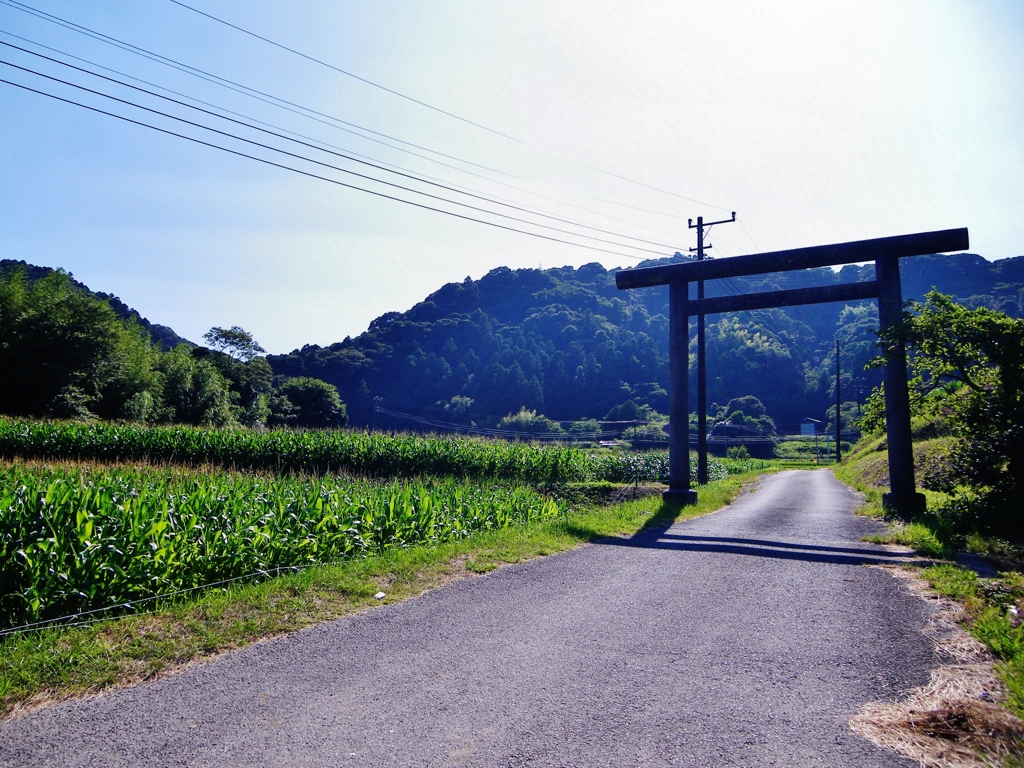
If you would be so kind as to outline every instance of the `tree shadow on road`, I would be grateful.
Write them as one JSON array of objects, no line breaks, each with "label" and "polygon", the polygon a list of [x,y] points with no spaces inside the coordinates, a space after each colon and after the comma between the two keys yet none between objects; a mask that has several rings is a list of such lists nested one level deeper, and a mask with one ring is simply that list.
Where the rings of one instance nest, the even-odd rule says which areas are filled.
[{"label": "tree shadow on road", "polygon": [[894,551],[881,546],[843,547],[760,539],[688,535],[670,530],[680,511],[678,505],[664,504],[657,514],[636,534],[628,538],[604,538],[594,543],[614,546],[744,555],[758,557],[850,565],[900,565],[931,564],[913,552]]}]

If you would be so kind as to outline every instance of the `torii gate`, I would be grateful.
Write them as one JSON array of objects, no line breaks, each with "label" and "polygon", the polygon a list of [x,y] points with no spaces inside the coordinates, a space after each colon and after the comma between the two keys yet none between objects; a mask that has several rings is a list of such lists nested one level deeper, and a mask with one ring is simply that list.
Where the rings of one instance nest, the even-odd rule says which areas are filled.
[{"label": "torii gate", "polygon": [[[670,285],[669,377],[670,433],[670,484],[663,496],[666,501],[684,504],[696,504],[697,494],[690,486],[688,382],[688,316],[830,302],[878,298],[880,325],[883,330],[900,321],[903,307],[898,258],[963,250],[969,247],[968,229],[962,228],[743,256],[726,259],[623,270],[615,275],[619,290]],[[883,495],[883,507],[902,513],[924,511],[926,498],[915,489],[905,348],[887,349],[884,375],[890,492]],[[689,283],[700,281],[862,262],[875,261],[875,280],[826,287],[786,290],[695,300],[689,298]]]}]

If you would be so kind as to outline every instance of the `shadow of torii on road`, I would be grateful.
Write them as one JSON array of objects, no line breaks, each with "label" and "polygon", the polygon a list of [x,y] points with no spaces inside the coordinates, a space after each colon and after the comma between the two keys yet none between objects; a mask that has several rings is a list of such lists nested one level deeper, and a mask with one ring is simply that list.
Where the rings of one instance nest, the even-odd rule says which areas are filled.
[{"label": "shadow of torii on road", "polygon": [[895,551],[891,549],[860,547],[841,547],[760,539],[690,535],[670,531],[677,509],[674,505],[665,505],[648,525],[629,538],[610,537],[596,540],[595,544],[627,547],[743,555],[748,556],[847,565],[919,565],[929,563],[913,551]]}]

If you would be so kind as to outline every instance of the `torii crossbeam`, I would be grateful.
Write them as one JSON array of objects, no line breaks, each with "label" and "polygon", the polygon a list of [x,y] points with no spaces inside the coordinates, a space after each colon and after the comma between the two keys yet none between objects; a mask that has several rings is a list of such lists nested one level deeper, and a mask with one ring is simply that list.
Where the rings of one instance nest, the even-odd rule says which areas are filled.
[{"label": "torii crossbeam", "polygon": [[[688,382],[688,316],[817,303],[878,298],[880,325],[883,330],[900,321],[903,306],[898,259],[906,257],[966,250],[969,246],[968,229],[962,228],[713,260],[618,271],[615,282],[620,290],[666,285],[670,287],[669,381],[670,423],[670,481],[665,500],[685,504],[696,503],[697,494],[690,485]],[[884,376],[890,491],[882,497],[884,507],[903,513],[923,512],[925,499],[915,488],[905,348],[901,346],[885,350]],[[842,285],[711,298],[698,301],[689,299],[689,283],[698,281],[829,266],[874,261],[876,280]]]}]

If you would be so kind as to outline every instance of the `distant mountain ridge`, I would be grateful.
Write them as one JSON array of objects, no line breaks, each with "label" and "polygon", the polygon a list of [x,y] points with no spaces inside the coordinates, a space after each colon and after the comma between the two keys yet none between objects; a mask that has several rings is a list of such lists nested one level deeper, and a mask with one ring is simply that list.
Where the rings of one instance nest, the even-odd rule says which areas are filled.
[{"label": "distant mountain ridge", "polygon": [[[630,404],[666,413],[668,380],[668,296],[666,287],[619,292],[614,283],[615,271],[595,263],[547,270],[496,268],[480,279],[446,284],[406,312],[388,311],[370,323],[366,332],[328,346],[307,345],[288,354],[267,356],[274,373],[284,377],[313,376],[336,385],[354,424],[413,428],[413,423],[374,413],[374,405],[442,423],[490,425],[525,406],[557,420],[602,418]],[[881,377],[877,370],[863,371],[864,364],[876,355],[877,312],[872,301],[755,311],[708,318],[708,401],[720,405],[745,394],[759,397],[777,423],[790,428],[807,417],[820,418],[834,400],[835,338],[841,338],[844,401],[866,393]],[[933,287],[967,305],[991,307],[1016,317],[1024,317],[1024,256],[990,262],[975,254],[919,256],[901,260],[904,299],[921,299]],[[708,296],[873,280],[873,264],[754,276],[706,283]],[[106,300],[120,317],[135,319],[165,349],[189,342],[167,327],[153,323],[113,295],[95,292],[76,280],[82,290]],[[55,270],[8,259],[0,261],[0,274],[23,268],[29,280],[39,280]],[[645,262],[640,267],[690,259],[678,256]]]},{"label": "distant mountain ridge", "polygon": [[[373,321],[365,333],[325,347],[311,345],[268,359],[277,375],[312,375],[337,385],[355,423],[372,423],[374,403],[402,412],[454,423],[490,423],[524,406],[560,420],[602,417],[629,400],[664,413],[667,409],[668,296],[665,287],[619,292],[614,283],[615,271],[593,264],[544,270],[496,268],[480,279],[447,284],[406,312],[388,312]],[[722,403],[749,393],[760,398],[777,421],[791,424],[825,411],[834,396],[834,338],[842,339],[841,359],[845,378],[862,390],[880,380],[878,370],[864,371],[863,364],[876,355],[877,312],[872,301],[755,311],[708,318],[708,402]],[[1024,316],[1024,256],[990,263],[976,254],[924,256],[901,260],[904,298],[921,300],[932,286],[971,306],[988,306],[1015,316]],[[770,274],[707,283],[708,296],[873,280],[872,264]],[[677,254],[673,259],[651,260],[640,267],[688,259]]]},{"label": "distant mountain ridge", "polygon": [[[153,323],[112,294],[95,291],[72,277],[72,282],[81,289],[91,295],[104,299],[119,317],[133,320],[146,329],[153,341],[165,349],[170,349],[182,343],[192,346],[198,346],[192,342],[180,336],[172,329],[167,326]],[[23,269],[29,281],[40,280],[56,270],[52,268],[33,265],[21,260],[2,259],[0,263],[0,274],[7,275],[17,269]]]}]

